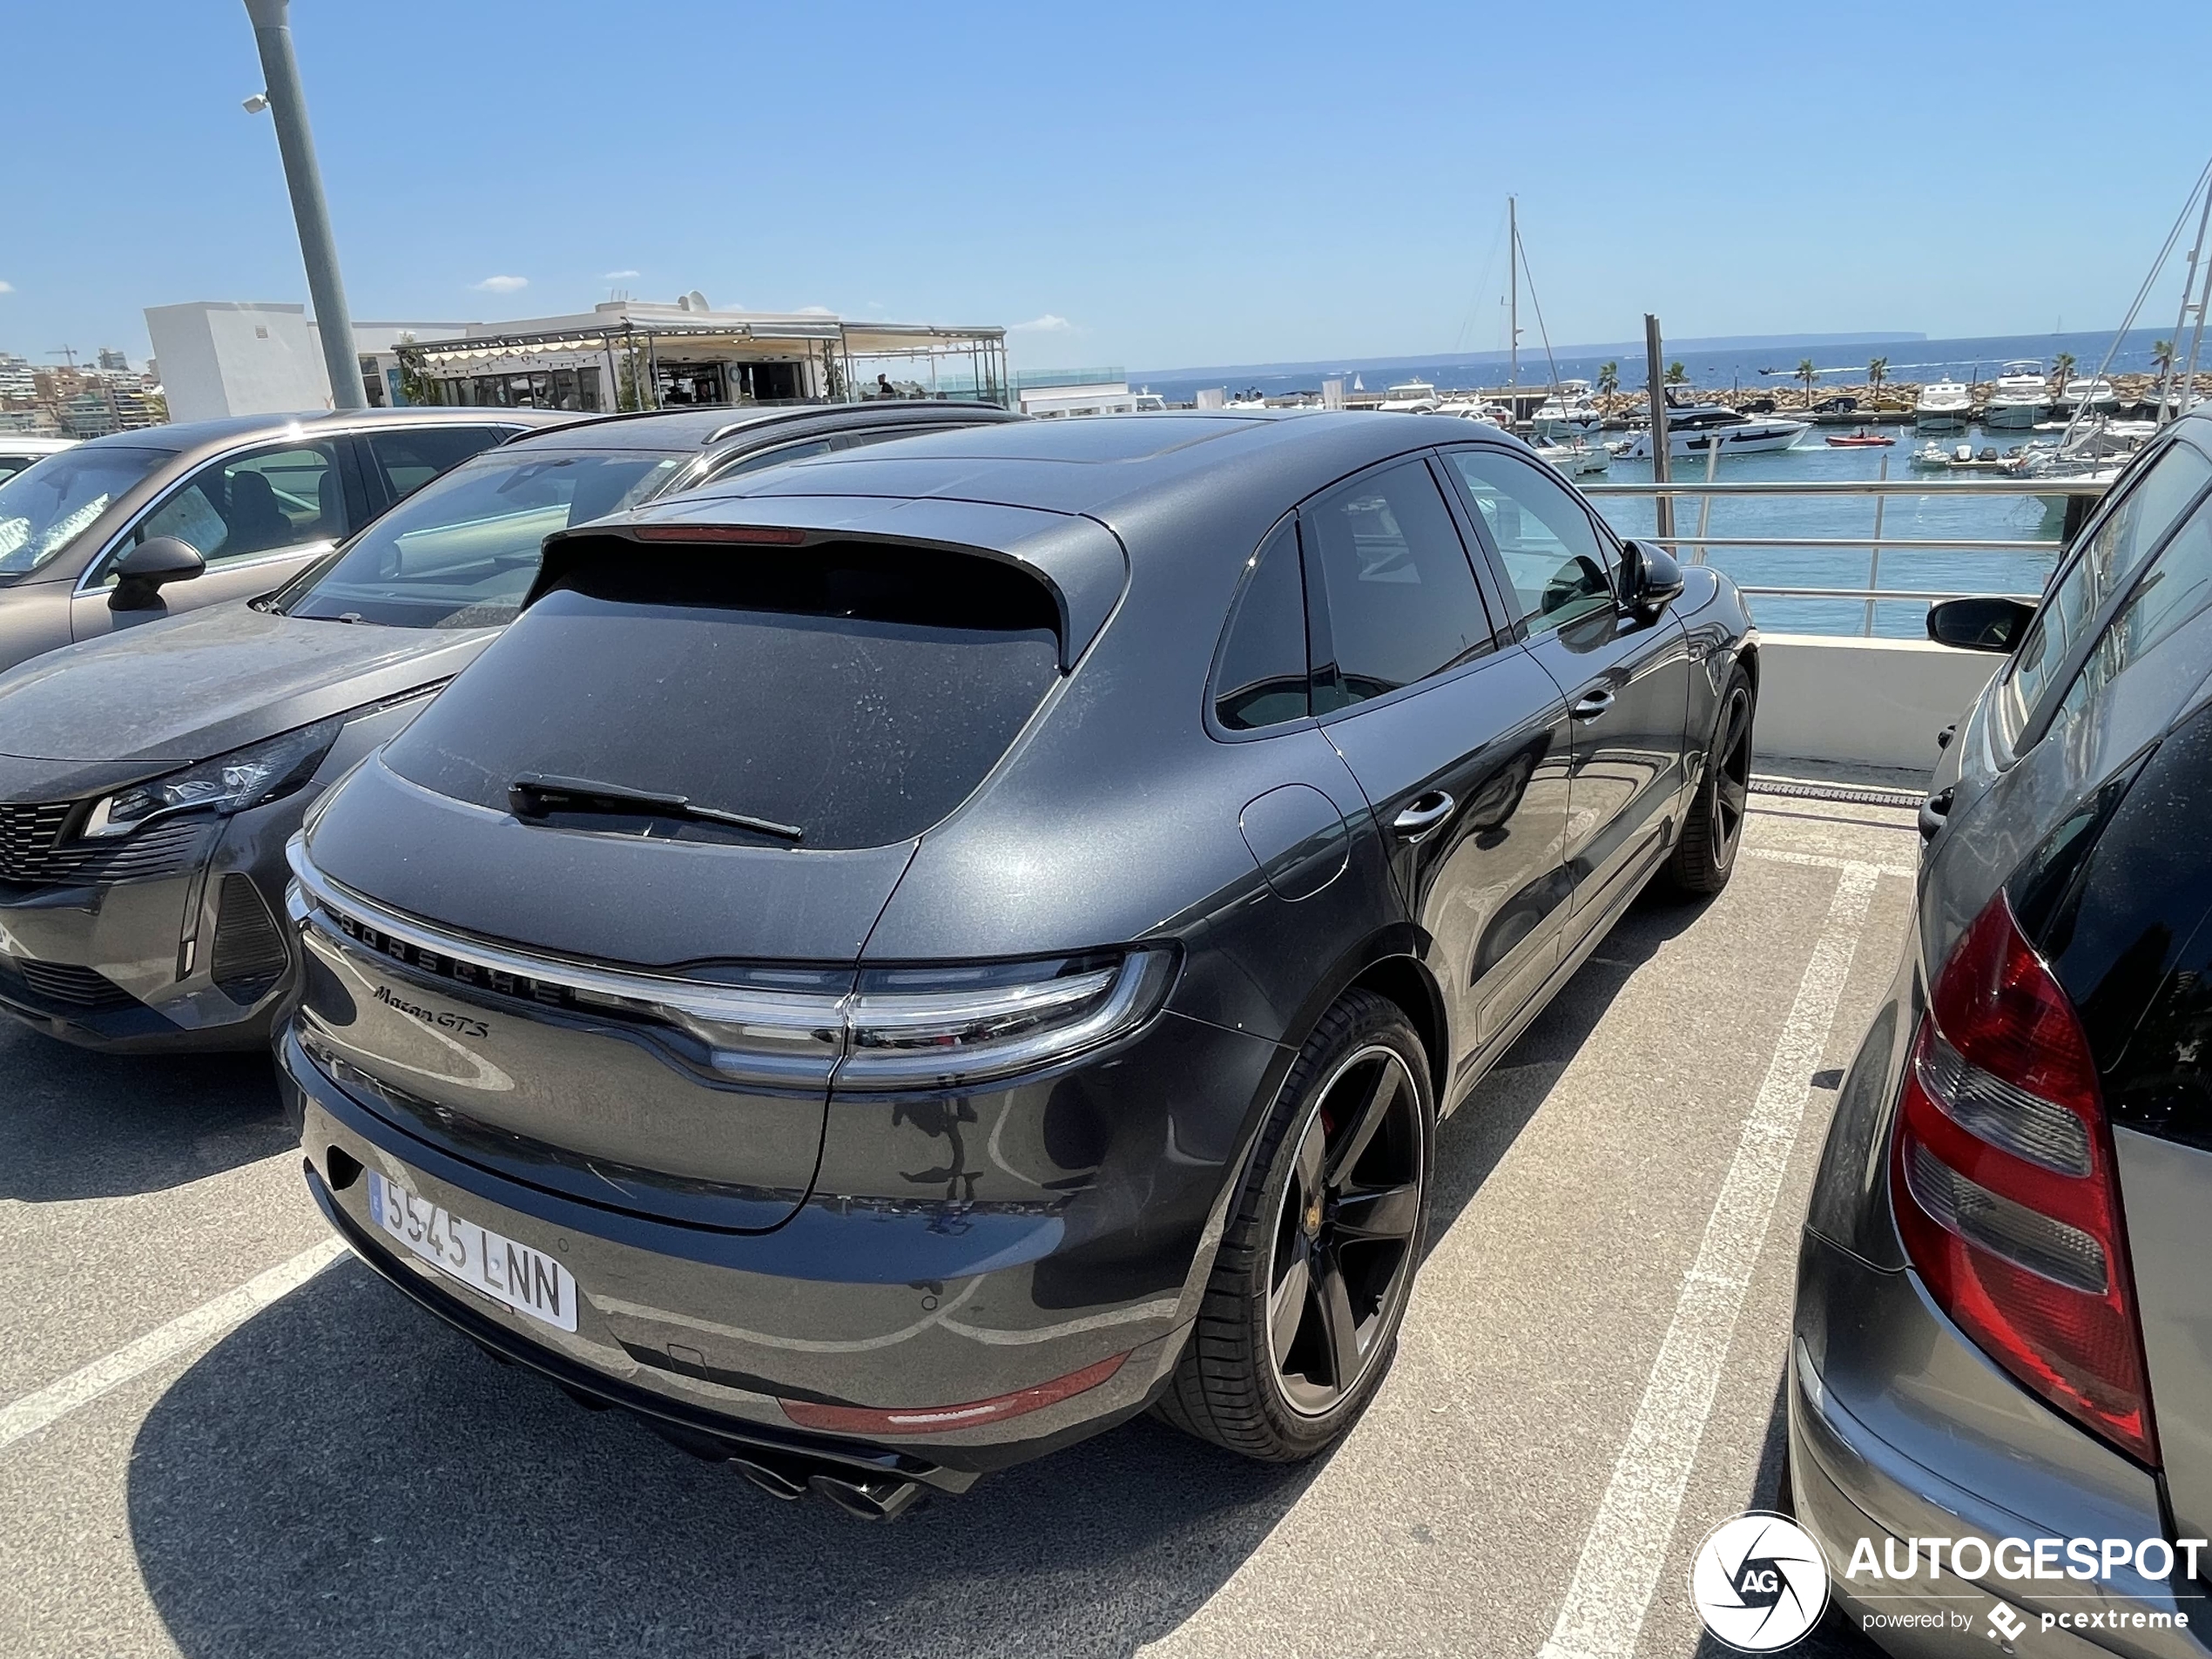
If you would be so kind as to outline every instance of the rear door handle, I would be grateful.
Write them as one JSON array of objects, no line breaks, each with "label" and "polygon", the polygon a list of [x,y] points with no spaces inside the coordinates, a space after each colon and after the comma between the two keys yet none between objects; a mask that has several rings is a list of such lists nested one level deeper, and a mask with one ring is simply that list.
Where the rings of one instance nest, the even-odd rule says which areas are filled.
[{"label": "rear door handle", "polygon": [[1570,713],[1575,721],[1588,721],[1600,717],[1611,708],[1615,699],[1615,694],[1610,688],[1600,686],[1584,693],[1571,707]]},{"label": "rear door handle", "polygon": [[1393,819],[1393,830],[1400,839],[1409,843],[1417,843],[1453,813],[1456,804],[1451,794],[1440,791],[1430,791],[1418,797]]}]

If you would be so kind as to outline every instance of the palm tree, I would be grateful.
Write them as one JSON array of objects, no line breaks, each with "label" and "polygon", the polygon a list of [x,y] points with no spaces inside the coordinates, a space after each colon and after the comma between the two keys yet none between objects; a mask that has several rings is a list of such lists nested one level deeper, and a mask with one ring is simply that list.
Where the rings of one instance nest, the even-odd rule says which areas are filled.
[{"label": "palm tree", "polygon": [[1806,407],[1809,410],[1812,402],[1814,384],[1820,372],[1811,358],[1802,359],[1796,371],[1796,377],[1803,381],[1805,387],[1804,399]]},{"label": "palm tree", "polygon": [[2151,359],[2154,368],[2161,375],[2171,370],[2175,354],[2174,342],[2166,339],[2155,341],[2151,353]]},{"label": "palm tree", "polygon": [[1610,400],[1618,390],[1618,361],[1608,361],[1601,364],[1597,371],[1596,389],[1601,398]]},{"label": "palm tree", "polygon": [[2054,357],[2053,373],[2054,394],[2062,394],[2076,364],[2074,354],[2060,352]]},{"label": "palm tree", "polygon": [[1664,373],[1663,379],[1664,383],[1670,386],[1684,384],[1689,376],[1683,361],[1676,360],[1669,362]]},{"label": "palm tree", "polygon": [[1867,370],[1870,396],[1870,402],[1878,405],[1880,391],[1887,374],[1887,358],[1884,356],[1875,358],[1870,361]]}]

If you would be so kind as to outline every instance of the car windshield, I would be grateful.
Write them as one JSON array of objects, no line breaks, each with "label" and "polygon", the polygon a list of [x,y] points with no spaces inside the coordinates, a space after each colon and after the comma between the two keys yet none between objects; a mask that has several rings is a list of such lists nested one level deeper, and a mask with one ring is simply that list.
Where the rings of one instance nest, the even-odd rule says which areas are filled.
[{"label": "car windshield", "polygon": [[34,572],[55,559],[116,500],[172,457],[172,452],[157,448],[88,446],[55,455],[0,482],[0,579]]},{"label": "car windshield", "polygon": [[428,484],[370,525],[333,562],[308,573],[273,606],[287,615],[312,619],[362,621],[395,626],[456,629],[503,625],[513,619],[536,573],[543,537],[570,526],[614,513],[650,497],[673,478],[685,457],[637,450],[592,452],[502,448],[484,453]]}]

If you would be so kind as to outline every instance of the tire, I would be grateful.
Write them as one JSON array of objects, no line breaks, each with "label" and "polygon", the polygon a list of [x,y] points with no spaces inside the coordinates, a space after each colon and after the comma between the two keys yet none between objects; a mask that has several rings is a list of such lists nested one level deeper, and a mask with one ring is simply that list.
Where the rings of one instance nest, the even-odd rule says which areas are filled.
[{"label": "tire", "polygon": [[1723,685],[1703,772],[1694,800],[1665,871],[1665,884],[1678,894],[1692,897],[1712,896],[1725,888],[1731,876],[1747,808],[1756,703],[1749,677],[1740,663],[1732,664]]},{"label": "tire", "polygon": [[1428,1226],[1436,1110],[1426,1053],[1402,1009],[1380,995],[1353,989],[1323,1016],[1288,1073],[1234,1204],[1190,1339],[1155,1414],[1184,1432],[1255,1460],[1285,1462],[1311,1458],[1336,1442],[1355,1421],[1386,1375]]}]

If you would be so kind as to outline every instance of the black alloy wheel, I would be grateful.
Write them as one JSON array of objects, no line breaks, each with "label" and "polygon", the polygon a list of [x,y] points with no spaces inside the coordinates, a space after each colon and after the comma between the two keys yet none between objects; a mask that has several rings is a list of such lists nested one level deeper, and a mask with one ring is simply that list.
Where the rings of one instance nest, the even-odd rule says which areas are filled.
[{"label": "black alloy wheel", "polygon": [[1428,1211],[1435,1109],[1426,1051],[1401,1008],[1372,991],[1351,990],[1319,1021],[1284,1082],[1232,1211],[1190,1340],[1156,1413],[1177,1427],[1251,1457],[1283,1462],[1313,1456],[1346,1433],[1386,1376],[1423,1251]]},{"label": "black alloy wheel", "polygon": [[1748,675],[1740,664],[1732,665],[1723,688],[1703,778],[1668,868],[1669,882],[1679,893],[1707,896],[1720,892],[1730,880],[1747,814],[1752,759],[1755,700]]},{"label": "black alloy wheel", "polygon": [[1418,1094],[1404,1058],[1390,1046],[1376,1043],[1342,1061],[1300,1138],[1276,1221],[1268,1279],[1269,1353],[1285,1397],[1302,1415],[1322,1416],[1356,1387],[1384,1345],[1379,1340],[1413,1272],[1413,1240],[1421,1218],[1424,1161]]}]

